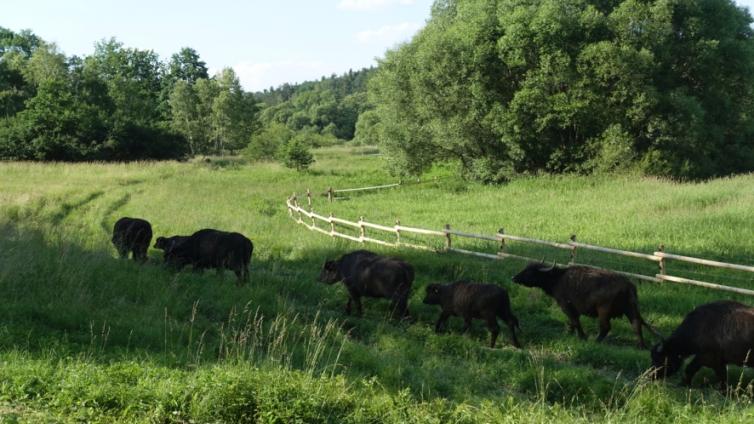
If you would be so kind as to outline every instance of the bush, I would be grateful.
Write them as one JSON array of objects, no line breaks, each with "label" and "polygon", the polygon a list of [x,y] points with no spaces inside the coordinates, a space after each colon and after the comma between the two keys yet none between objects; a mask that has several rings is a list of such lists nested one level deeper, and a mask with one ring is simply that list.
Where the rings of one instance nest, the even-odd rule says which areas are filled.
[{"label": "bush", "polygon": [[274,160],[282,147],[288,143],[295,133],[284,125],[279,123],[271,123],[259,132],[252,135],[250,143],[242,152],[243,155],[248,157],[253,160]]},{"label": "bush", "polygon": [[287,144],[283,146],[281,153],[281,159],[284,165],[289,168],[293,168],[300,172],[306,170],[314,161],[313,155],[310,151],[309,145],[305,142],[301,136],[297,136],[290,140]]}]

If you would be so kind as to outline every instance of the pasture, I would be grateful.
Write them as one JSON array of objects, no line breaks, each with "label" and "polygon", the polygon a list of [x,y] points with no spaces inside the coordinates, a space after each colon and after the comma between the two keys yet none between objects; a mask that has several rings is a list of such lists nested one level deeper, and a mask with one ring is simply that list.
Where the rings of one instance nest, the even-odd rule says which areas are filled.
[{"label": "pasture", "polygon": [[[509,279],[526,264],[516,260],[488,261],[461,256],[366,246],[372,250],[402,257],[415,265],[416,278],[409,306],[416,323],[391,322],[386,300],[364,299],[364,317],[346,317],[342,311],[347,297],[342,285],[327,286],[316,281],[323,261],[362,246],[306,230],[290,219],[284,201],[290,194],[392,182],[378,157],[363,154],[363,150],[341,147],[315,150],[317,161],[310,172],[301,174],[273,164],[248,164],[232,159],[179,163],[75,164],[0,163],[0,395],[0,417],[10,422],[523,422],[679,422],[752,422],[753,372],[730,366],[729,378],[739,389],[725,397],[705,381],[715,378],[709,369],[701,370],[691,390],[679,386],[679,377],[656,383],[643,376],[650,363],[648,351],[636,349],[628,321],[616,319],[605,343],[596,344],[596,320],[581,319],[589,341],[567,334],[564,314],[543,292],[514,285]],[[362,214],[372,222],[438,228],[450,223],[455,229],[490,234],[503,227],[511,234],[561,241],[576,233],[581,241],[649,253],[662,242],[670,252],[751,265],[754,257],[754,174],[697,183],[680,183],[635,176],[531,176],[500,186],[484,186],[452,178],[450,170],[439,168],[430,173],[437,181],[357,195],[331,203],[316,195],[315,210],[355,220]],[[110,241],[113,222],[124,215],[149,219],[156,237],[213,228],[242,232],[255,242],[250,284],[237,288],[233,274],[172,272],[161,266],[161,252],[151,248],[146,266],[119,259]],[[484,325],[477,321],[467,335],[460,335],[461,319],[450,318],[450,331],[438,335],[432,331],[439,309],[422,303],[427,284],[465,278],[505,286],[523,330],[519,337],[524,350],[512,348],[505,328],[495,349],[489,349]],[[667,335],[695,305],[718,299],[737,299],[752,304],[754,299],[687,286],[637,282],[643,317]],[[753,275],[685,268],[686,276],[754,289]],[[579,260],[627,270],[640,270],[648,264],[596,255]],[[522,253],[565,263],[565,252],[511,246]],[[494,251],[495,247],[468,242],[467,247]]]}]

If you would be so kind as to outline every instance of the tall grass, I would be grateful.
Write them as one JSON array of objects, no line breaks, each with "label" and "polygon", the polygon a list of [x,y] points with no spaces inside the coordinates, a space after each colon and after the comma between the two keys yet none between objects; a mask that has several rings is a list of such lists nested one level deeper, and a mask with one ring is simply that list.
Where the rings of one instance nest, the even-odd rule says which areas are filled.
[{"label": "tall grass", "polygon": [[[416,324],[391,322],[388,303],[366,298],[364,318],[344,316],[345,289],[315,282],[322,261],[361,246],[304,230],[287,217],[285,197],[312,188],[316,210],[353,219],[363,215],[371,221],[439,228],[448,223],[459,229],[490,234],[503,226],[508,233],[562,241],[575,232],[581,241],[651,252],[662,242],[670,252],[748,263],[754,258],[754,243],[748,230],[754,222],[754,176],[748,175],[688,185],[630,175],[608,177],[548,176],[525,178],[494,188],[453,179],[447,169],[432,170],[437,181],[374,193],[354,194],[330,204],[320,194],[327,189],[377,184],[395,180],[383,172],[379,157],[354,154],[344,147],[318,150],[314,170],[301,175],[272,164],[244,164],[233,161],[186,163],[76,164],[2,163],[0,172],[0,415],[23,421],[259,422],[502,422],[669,421],[683,420],[744,422],[751,419],[751,372],[732,366],[729,373],[740,389],[725,397],[704,384],[714,373],[701,371],[693,390],[679,388],[676,379],[663,384],[648,381],[643,375],[649,365],[648,352],[635,349],[629,323],[616,320],[607,343],[584,342],[566,334],[563,313],[544,294],[508,283],[523,263],[515,261],[492,262],[454,255],[371,248],[405,258],[415,265],[417,276],[409,305]],[[119,260],[109,241],[112,224],[121,216],[139,216],[151,221],[155,235],[187,234],[205,227],[241,231],[255,242],[250,285],[236,288],[232,274],[172,272],[162,267],[159,251],[151,250],[148,265]],[[431,327],[439,312],[421,302],[427,283],[467,278],[504,285],[523,326],[522,351],[511,348],[502,336],[495,351],[485,347],[486,330],[476,325],[467,336],[459,334],[460,322],[451,320],[451,332],[436,336]],[[642,314],[667,335],[695,305],[723,297],[752,301],[730,294],[667,284],[638,283]],[[679,267],[672,270],[720,282],[754,288],[751,275]],[[579,260],[639,271],[644,263],[585,253]],[[510,244],[511,251],[559,260],[558,252]],[[585,318],[585,331],[596,334],[596,323]],[[497,248],[471,241],[458,247]]]}]

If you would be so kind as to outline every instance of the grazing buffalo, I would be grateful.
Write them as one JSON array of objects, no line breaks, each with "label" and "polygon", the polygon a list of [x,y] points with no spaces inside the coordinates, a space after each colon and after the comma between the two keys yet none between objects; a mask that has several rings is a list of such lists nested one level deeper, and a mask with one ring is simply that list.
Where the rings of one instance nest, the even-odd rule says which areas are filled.
[{"label": "grazing buffalo", "polygon": [[181,236],[176,236],[168,238],[162,238],[159,242],[161,246],[165,246],[165,259],[166,263],[179,269],[187,265],[192,265],[195,270],[202,270],[208,268],[214,268],[218,270],[229,269],[234,271],[239,283],[249,281],[249,265],[253,251],[253,245],[251,241],[240,233],[232,232],[227,232],[211,229],[202,229],[187,237]]},{"label": "grazing buffalo", "polygon": [[150,223],[144,219],[124,217],[118,220],[115,224],[113,230],[112,242],[118,251],[121,258],[127,258],[132,251],[132,258],[137,261],[142,262],[147,261],[147,253],[152,237],[152,229]]},{"label": "grazing buffalo", "polygon": [[686,367],[683,383],[690,386],[694,374],[703,366],[712,368],[720,381],[721,389],[727,388],[727,364],[754,366],[754,308],[734,301],[718,301],[699,306],[689,313],[675,331],[666,339],[655,345],[651,351],[651,357],[655,372],[655,377],[670,376],[678,371],[687,357],[695,355],[693,360]]},{"label": "grazing buffalo", "polygon": [[464,319],[464,333],[470,328],[473,318],[484,319],[491,334],[491,347],[494,348],[499,331],[497,320],[498,316],[506,322],[511,332],[512,344],[520,349],[520,344],[517,339],[515,331],[519,325],[518,320],[511,310],[509,298],[507,291],[501,287],[490,284],[480,284],[462,281],[449,284],[430,284],[426,289],[426,296],[423,302],[427,304],[440,305],[442,310],[434,330],[439,333],[442,327],[451,315],[459,316]]},{"label": "grazing buffalo", "polygon": [[356,304],[357,315],[362,315],[361,297],[386,298],[391,299],[393,316],[408,317],[407,303],[414,277],[414,271],[411,265],[397,258],[384,257],[365,250],[359,250],[344,255],[336,260],[329,260],[325,262],[320,274],[319,281],[324,283],[331,284],[342,281],[348,291],[349,297],[345,310],[350,316],[352,303]]},{"label": "grazing buffalo", "polygon": [[638,337],[638,345],[642,348],[646,348],[642,333],[642,326],[646,326],[650,331],[659,336],[657,332],[643,320],[640,314],[636,287],[625,277],[616,273],[584,266],[572,266],[563,268],[553,265],[549,267],[542,263],[531,263],[513,278],[513,282],[529,287],[539,287],[548,295],[554,298],[569,320],[569,332],[576,330],[582,339],[586,338],[579,319],[581,315],[598,317],[600,330],[596,341],[601,342],[610,330],[610,319],[626,315]]},{"label": "grazing buffalo", "polygon": [[190,238],[190,236],[173,236],[169,237],[157,237],[154,247],[157,249],[163,250],[163,256],[165,263],[170,264],[175,262],[175,266],[176,265],[180,266],[180,261],[176,258],[174,253],[174,249],[184,242]]}]

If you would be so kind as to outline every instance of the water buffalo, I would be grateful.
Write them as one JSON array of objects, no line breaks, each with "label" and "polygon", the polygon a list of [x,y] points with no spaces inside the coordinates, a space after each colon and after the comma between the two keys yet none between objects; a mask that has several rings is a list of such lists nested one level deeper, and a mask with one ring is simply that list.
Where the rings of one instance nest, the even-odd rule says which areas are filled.
[{"label": "water buffalo", "polygon": [[166,264],[178,266],[182,266],[181,264],[191,263],[189,260],[177,258],[173,250],[191,237],[189,236],[173,236],[169,237],[157,237],[154,247],[157,249],[163,250],[163,257]]},{"label": "water buffalo", "polygon": [[118,251],[121,258],[128,258],[130,252],[132,252],[132,258],[137,261],[142,262],[147,261],[147,253],[152,237],[152,229],[150,223],[146,220],[137,218],[123,217],[116,222],[113,229],[112,242]]},{"label": "water buffalo", "polygon": [[386,298],[391,299],[393,316],[408,317],[407,303],[414,277],[414,271],[411,265],[397,258],[384,257],[365,250],[358,250],[344,255],[336,260],[329,260],[324,263],[319,278],[320,282],[330,284],[342,281],[348,291],[349,298],[344,311],[350,315],[352,303],[355,304],[357,315],[362,315],[361,297]]},{"label": "water buffalo", "polygon": [[481,284],[463,281],[459,281],[451,284],[430,284],[426,289],[426,296],[423,302],[427,304],[440,305],[442,310],[435,326],[435,331],[439,333],[442,327],[451,315],[459,316],[464,319],[464,333],[470,328],[473,318],[484,319],[491,334],[491,347],[494,348],[499,331],[497,316],[506,322],[511,332],[512,344],[520,349],[520,344],[517,339],[515,331],[519,325],[518,320],[511,310],[509,298],[507,291],[501,287],[491,284]]},{"label": "water buffalo", "polygon": [[638,345],[642,348],[646,348],[642,333],[642,326],[645,326],[656,335],[660,335],[642,319],[640,312],[636,287],[625,277],[614,272],[583,266],[558,267],[554,264],[549,267],[542,263],[531,263],[513,278],[513,282],[529,287],[539,287],[548,295],[554,298],[569,320],[569,332],[576,330],[582,339],[586,338],[579,319],[581,315],[598,317],[600,330],[596,341],[601,342],[610,330],[610,319],[626,315],[638,337]]},{"label": "water buffalo", "polygon": [[683,384],[690,385],[695,374],[702,366],[713,368],[723,390],[727,387],[727,377],[726,364],[754,366],[754,308],[734,301],[718,301],[699,306],[689,313],[675,331],[666,339],[655,345],[651,351],[651,357],[655,372],[654,377],[670,376],[678,371],[687,357],[694,355],[694,359],[686,366]]},{"label": "water buffalo", "polygon": [[161,239],[160,244],[169,247],[165,251],[165,262],[179,269],[187,265],[192,265],[194,269],[200,271],[207,268],[214,268],[218,270],[229,269],[234,271],[239,283],[249,281],[249,265],[253,251],[253,245],[251,241],[240,233],[222,231],[211,229],[202,229],[187,237],[178,236]]}]

